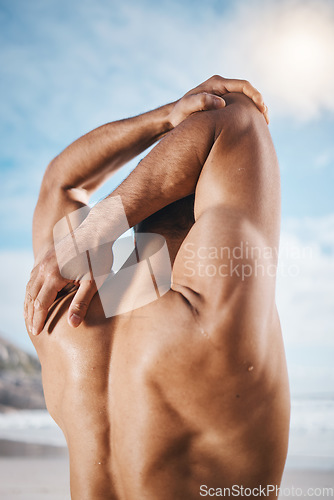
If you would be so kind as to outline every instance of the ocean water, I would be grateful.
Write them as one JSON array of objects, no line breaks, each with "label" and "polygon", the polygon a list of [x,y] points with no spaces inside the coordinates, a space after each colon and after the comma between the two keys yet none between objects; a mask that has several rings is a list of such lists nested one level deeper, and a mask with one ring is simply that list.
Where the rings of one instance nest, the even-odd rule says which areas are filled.
[{"label": "ocean water", "polygon": [[[334,399],[292,399],[290,437],[287,467],[296,468],[310,468],[334,470]],[[4,439],[57,446],[66,446],[65,439],[61,431],[50,416],[45,410],[31,410],[5,414],[0,414],[0,439]]]},{"label": "ocean water", "polygon": [[0,439],[4,439],[28,443],[45,444],[62,447],[66,446],[66,442],[62,432],[46,410],[23,410],[11,413],[0,414]]},{"label": "ocean water", "polygon": [[291,405],[291,417],[289,447],[287,463],[287,467],[305,468],[309,467],[314,468],[334,470],[334,398],[332,399],[293,399]]}]

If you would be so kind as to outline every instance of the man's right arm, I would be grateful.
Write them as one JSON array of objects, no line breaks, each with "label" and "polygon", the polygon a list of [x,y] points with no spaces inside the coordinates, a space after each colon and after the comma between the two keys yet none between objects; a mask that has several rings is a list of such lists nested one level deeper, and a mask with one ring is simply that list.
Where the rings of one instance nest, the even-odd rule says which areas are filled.
[{"label": "man's right arm", "polygon": [[219,112],[222,118],[219,133],[201,171],[196,187],[195,198],[195,223],[185,239],[174,263],[172,288],[182,294],[194,308],[204,330],[210,333],[211,340],[220,345],[223,331],[225,336],[249,335],[249,344],[256,345],[256,336],[261,336],[273,319],[277,317],[275,302],[275,287],[280,225],[280,181],[278,161],[268,129],[251,102],[239,94],[226,99],[227,107]]}]

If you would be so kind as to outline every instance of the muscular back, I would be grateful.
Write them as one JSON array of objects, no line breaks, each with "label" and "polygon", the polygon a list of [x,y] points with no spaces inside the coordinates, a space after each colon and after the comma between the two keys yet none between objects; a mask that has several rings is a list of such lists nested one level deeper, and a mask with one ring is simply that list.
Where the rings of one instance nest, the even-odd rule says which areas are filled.
[{"label": "muscular back", "polygon": [[35,342],[43,369],[43,382],[48,409],[64,432],[69,444],[73,498],[137,498],[140,491],[140,498],[178,499],[199,498],[199,487],[203,484],[213,487],[227,487],[237,484],[255,487],[261,484],[279,484],[287,446],[287,415],[288,409],[286,372],[278,319],[274,318],[267,332],[270,341],[262,354],[264,361],[255,361],[253,345],[251,355],[247,356],[248,347],[242,344],[237,347],[244,353],[239,358],[233,338],[234,331],[225,332],[228,337],[218,348],[210,342],[193,310],[180,294],[171,290],[161,299],[127,315],[105,319],[97,296],[90,309],[85,324],[73,331],[66,322],[66,300],[58,313],[57,324],[48,337],[45,331]]},{"label": "muscular back", "polygon": [[[65,433],[70,453],[72,494],[74,499],[200,499],[200,485],[213,488],[239,486],[254,487],[265,484],[279,485],[286,457],[289,412],[289,397],[284,354],[274,296],[275,281],[270,268],[275,262],[275,257],[267,258],[263,251],[277,246],[279,219],[276,160],[269,135],[250,109],[246,115],[240,114],[238,120],[224,118],[232,108],[226,110],[207,113],[200,119],[214,142],[197,183],[195,205],[196,222],[182,243],[173,265],[172,289],[156,301],[129,313],[106,319],[97,295],[93,300],[84,323],[74,331],[66,322],[66,312],[72,294],[60,300],[41,335],[33,340],[42,363],[44,388],[48,409]],[[258,248],[255,256],[242,252],[240,258],[231,253],[235,248]],[[187,120],[195,130],[199,115]],[[243,109],[249,105],[238,98],[235,103]],[[230,270],[238,264],[240,273]],[[264,271],[255,275],[255,266]]]}]

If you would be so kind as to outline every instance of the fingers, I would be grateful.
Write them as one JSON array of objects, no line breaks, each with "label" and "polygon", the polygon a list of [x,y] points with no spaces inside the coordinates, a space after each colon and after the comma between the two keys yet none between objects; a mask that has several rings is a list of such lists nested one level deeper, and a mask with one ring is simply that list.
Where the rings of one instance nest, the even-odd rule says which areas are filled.
[{"label": "fingers", "polygon": [[48,312],[49,309],[56,298],[58,291],[58,287],[49,281],[50,282],[45,282],[33,303],[32,329],[31,332],[34,335],[38,335],[43,329]]},{"label": "fingers", "polygon": [[81,281],[81,283],[73,299],[69,308],[68,317],[68,322],[70,326],[74,327],[78,327],[82,322],[85,317],[88,308],[91,301],[97,290],[96,286],[95,281],[87,280]]},{"label": "fingers", "polygon": [[222,108],[226,106],[226,103],[224,99],[216,95],[205,92],[200,93],[191,95],[184,97],[184,113],[185,117],[195,112],[201,111],[205,111]]},{"label": "fingers", "polygon": [[238,92],[243,93],[251,99],[252,99],[255,104],[259,110],[263,113],[266,120],[267,124],[269,124],[268,108],[265,104],[261,93],[246,80],[230,79],[225,79],[225,87],[228,92]]},{"label": "fingers", "polygon": [[268,109],[264,102],[261,93],[246,80],[234,79],[230,79],[224,78],[218,75],[214,75],[205,82],[198,87],[209,92],[211,92],[217,95],[222,96],[227,92],[236,92],[243,93],[251,99],[264,116],[268,125],[269,123]]},{"label": "fingers", "polygon": [[[39,275],[34,275],[27,285],[27,289],[24,307],[24,314],[29,332],[34,335],[39,335],[43,329],[49,308],[50,308],[57,296],[58,291],[62,289],[69,281],[62,279],[50,279],[42,281]],[[89,305],[97,289],[94,281],[88,280],[83,280],[69,308],[68,319],[70,326],[77,327],[82,322],[86,314]]]},{"label": "fingers", "polygon": [[31,277],[27,285],[24,306],[24,315],[28,331],[34,335],[38,335],[43,329],[48,310],[57,296],[58,291],[61,289],[69,282],[61,276],[57,270],[47,272],[45,264],[40,264],[39,266],[34,268],[31,274]]},{"label": "fingers", "polygon": [[[265,119],[268,125],[269,123],[268,107],[264,103],[261,93],[246,80],[224,78],[218,75],[214,75],[198,86],[188,92],[185,96],[186,98],[205,95],[220,97],[229,92],[236,92],[243,93],[252,100],[257,107],[264,116]],[[213,101],[210,102],[208,97],[207,103],[203,102],[202,110],[209,109],[214,109]]]},{"label": "fingers", "polygon": [[201,110],[207,110],[218,109],[222,108],[226,106],[226,104],[225,100],[221,97],[213,94],[207,93],[196,94],[200,97],[200,98],[202,102]]},{"label": "fingers", "polygon": [[37,296],[42,286],[42,283],[39,276],[38,269],[34,268],[31,274],[31,277],[27,285],[24,306],[24,314],[29,332],[32,333],[32,327],[34,311],[34,303]]},{"label": "fingers", "polygon": [[253,100],[253,101],[257,106],[261,112],[264,112],[266,108],[263,98],[260,92],[255,88],[247,81],[243,82],[242,90],[243,88],[243,93]]},{"label": "fingers", "polygon": [[174,107],[171,113],[169,118],[171,123],[173,127],[177,126],[181,122],[190,115],[195,112],[209,110],[223,108],[226,104],[224,99],[216,95],[205,92],[201,92],[194,94],[187,94],[180,99]]}]

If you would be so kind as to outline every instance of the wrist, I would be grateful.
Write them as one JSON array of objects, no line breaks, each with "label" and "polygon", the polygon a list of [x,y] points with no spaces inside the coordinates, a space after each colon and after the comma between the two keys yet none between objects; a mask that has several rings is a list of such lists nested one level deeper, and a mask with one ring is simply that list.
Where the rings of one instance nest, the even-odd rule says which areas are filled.
[{"label": "wrist", "polygon": [[184,98],[181,98],[173,103],[173,105],[170,110],[168,117],[171,129],[174,128],[186,118],[189,114],[189,112],[185,112],[184,105]]},{"label": "wrist", "polygon": [[158,116],[159,123],[160,137],[164,136],[166,134],[174,128],[173,119],[173,111],[175,104],[179,101],[175,101],[159,108],[159,118]]},{"label": "wrist", "polygon": [[80,227],[81,231],[86,235],[89,234],[96,245],[108,244],[112,244],[125,232],[129,229],[129,226],[124,207],[120,195],[113,196],[111,195],[101,201],[90,210],[89,214]]}]

